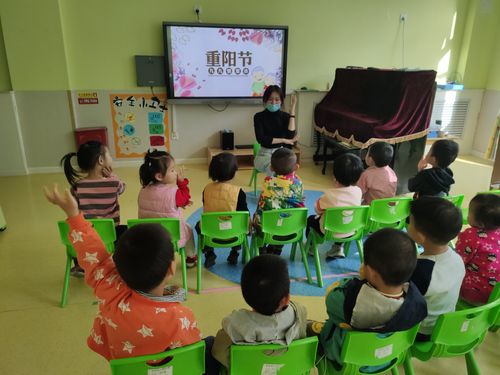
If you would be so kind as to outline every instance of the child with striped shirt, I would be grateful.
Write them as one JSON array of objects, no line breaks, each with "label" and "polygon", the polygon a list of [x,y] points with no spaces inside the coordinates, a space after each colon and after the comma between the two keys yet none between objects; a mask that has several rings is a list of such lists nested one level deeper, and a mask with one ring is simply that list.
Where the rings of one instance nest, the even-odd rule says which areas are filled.
[{"label": "child with striped shirt", "polygon": [[[120,208],[118,202],[118,196],[124,192],[125,188],[125,184],[116,176],[112,174],[112,159],[108,148],[104,145],[97,141],[88,141],[80,146],[77,153],[72,152],[65,155],[61,160],[65,175],[71,187],[71,191],[77,201],[79,209],[84,215],[85,219],[102,218],[110,218],[114,220],[116,227],[117,238],[126,230],[126,226],[120,225]],[[83,275],[84,271],[79,265],[77,259],[74,259],[75,265],[70,272],[74,276],[79,276]],[[73,156],[77,156],[77,163],[80,171],[75,170],[71,164],[71,160]]]}]

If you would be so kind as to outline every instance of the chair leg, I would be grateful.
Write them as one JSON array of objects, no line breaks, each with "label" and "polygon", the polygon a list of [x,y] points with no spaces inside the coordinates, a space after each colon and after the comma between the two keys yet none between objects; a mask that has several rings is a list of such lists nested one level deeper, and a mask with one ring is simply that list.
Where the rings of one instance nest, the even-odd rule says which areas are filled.
[{"label": "chair leg", "polygon": [[68,254],[67,256],[65,274],[63,282],[63,286],[60,304],[60,307],[63,308],[67,303],[67,296],[69,287],[70,277],[71,265],[72,259]]},{"label": "chair leg", "polygon": [[292,245],[290,255],[290,259],[293,260],[295,259],[296,250],[297,244],[297,242],[294,242]]},{"label": "chair leg", "polygon": [[404,362],[403,363],[405,375],[415,375],[415,373],[412,364],[412,357],[409,351],[409,349],[405,356]]},{"label": "chair leg", "polygon": [[470,375],[480,375],[480,370],[476,361],[472,350],[465,354],[466,365],[467,369],[467,374]]},{"label": "chair leg", "polygon": [[250,256],[250,250],[248,246],[248,242],[246,238],[245,241],[243,243],[243,250],[242,259],[242,263],[247,263],[249,262],[251,257]]},{"label": "chair leg", "polygon": [[360,263],[363,263],[364,261],[363,247],[362,240],[360,239],[356,241],[358,247],[358,251],[360,260]]},{"label": "chair leg", "polygon": [[303,242],[301,240],[299,243],[299,247],[301,252],[302,260],[304,264],[305,269],[308,283],[311,284],[312,284],[312,278],[310,272],[306,250]]},{"label": "chair leg", "polygon": [[202,264],[201,266],[202,258],[202,248],[203,248],[202,244],[203,240],[201,235],[199,235],[198,238],[198,243],[197,252],[198,256],[197,267],[197,294],[200,294],[201,290],[201,280]]},{"label": "chair leg", "polygon": [[[311,245],[313,249],[316,273],[318,287],[322,288],[323,287],[323,283],[321,267],[319,255],[317,247],[315,234],[316,233],[312,232],[310,233],[311,237]],[[308,249],[305,250],[308,251]]]},{"label": "chair leg", "polygon": [[344,245],[343,250],[346,257],[348,256],[350,248],[351,242],[345,242]]},{"label": "chair leg", "polygon": [[182,272],[182,276],[183,288],[185,289],[186,293],[186,299],[188,294],[187,277],[187,272],[186,261],[185,248],[180,248],[179,250],[181,257]]}]

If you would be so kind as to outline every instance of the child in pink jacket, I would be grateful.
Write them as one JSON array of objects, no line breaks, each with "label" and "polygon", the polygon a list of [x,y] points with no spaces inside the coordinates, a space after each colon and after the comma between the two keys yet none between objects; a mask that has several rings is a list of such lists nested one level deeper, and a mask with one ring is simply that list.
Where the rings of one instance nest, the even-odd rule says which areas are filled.
[{"label": "child in pink jacket", "polygon": [[154,150],[147,152],[144,162],[141,166],[139,171],[141,183],[143,187],[140,192],[138,198],[138,218],[180,218],[181,236],[179,243],[179,247],[185,247],[186,253],[186,263],[187,267],[195,267],[197,260],[192,228],[185,221],[181,209],[192,204],[188,184],[188,179],[184,178],[182,169],[178,171],[175,166],[175,160],[168,152]]}]

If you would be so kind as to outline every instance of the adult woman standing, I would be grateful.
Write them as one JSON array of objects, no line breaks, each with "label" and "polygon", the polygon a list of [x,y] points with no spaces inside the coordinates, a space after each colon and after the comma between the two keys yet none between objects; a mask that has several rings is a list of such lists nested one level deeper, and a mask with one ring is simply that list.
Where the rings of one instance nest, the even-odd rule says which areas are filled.
[{"label": "adult woman standing", "polygon": [[283,92],[279,86],[271,85],[264,92],[263,96],[264,110],[254,115],[254,128],[257,141],[261,146],[259,153],[255,156],[254,165],[256,169],[269,175],[274,174],[270,169],[270,161],[272,153],[277,149],[281,147],[291,148],[298,138],[296,134],[295,118],[296,96],[292,95],[291,100],[290,113],[281,111],[284,98]]}]

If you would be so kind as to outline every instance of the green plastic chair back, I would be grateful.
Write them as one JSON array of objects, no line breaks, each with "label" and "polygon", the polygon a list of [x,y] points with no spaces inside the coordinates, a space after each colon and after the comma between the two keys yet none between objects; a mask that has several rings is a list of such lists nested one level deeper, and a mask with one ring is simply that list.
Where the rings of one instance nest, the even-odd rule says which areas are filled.
[{"label": "green plastic chair back", "polygon": [[[71,263],[73,259],[77,258],[77,254],[69,237],[69,224],[65,221],[58,221],[58,226],[60,238],[63,245],[65,245],[67,258],[66,259],[65,274],[63,282],[63,287],[60,304],[60,307],[64,307],[67,302],[67,296],[69,288],[69,284],[71,267]],[[114,243],[116,239],[115,225],[113,219],[90,219],[89,222],[91,222],[94,228],[97,232],[105,245],[107,251],[111,254],[114,252]]]},{"label": "green plastic chair back", "polygon": [[373,232],[386,227],[390,227],[396,229],[402,229],[406,223],[406,219],[410,213],[410,204],[413,198],[407,197],[394,197],[392,198],[388,198],[373,200],[370,205],[368,221],[368,232]]},{"label": "green plastic chair back", "polygon": [[[488,303],[490,303],[500,299],[500,283],[497,282],[492,290],[488,299]],[[458,309],[456,310],[461,310],[473,308],[476,306],[472,305],[465,301],[460,299],[457,304],[456,308]],[[489,330],[493,332],[496,332],[500,327],[500,314],[499,314],[495,322]]]},{"label": "green plastic chair back", "polygon": [[230,351],[230,374],[237,375],[272,374],[285,375],[290,375],[309,374],[310,370],[315,366],[316,353],[318,342],[317,337],[311,337],[293,341],[289,346],[284,346],[273,344],[251,345],[232,345]]},{"label": "green plastic chair back", "polygon": [[176,251],[179,251],[179,247],[178,242],[181,238],[180,229],[180,220],[177,218],[145,218],[141,219],[129,219],[127,222],[128,228],[138,224],[153,223],[157,224],[161,224],[169,233]]},{"label": "green plastic chair back", "polygon": [[228,212],[212,212],[202,213],[200,223],[200,233],[198,236],[198,247],[197,278],[197,293],[201,293],[201,275],[202,267],[201,263],[202,251],[204,247],[223,248],[229,248],[241,245],[243,249],[243,261],[248,261],[250,257],[249,252],[247,234],[249,227],[249,212],[239,211],[230,211]]},{"label": "green plastic chair back", "polygon": [[474,357],[473,350],[482,343],[488,330],[495,322],[498,316],[500,309],[500,299],[492,302],[482,306],[457,311],[444,314],[439,317],[433,330],[430,341],[426,342],[415,342],[409,352],[405,364],[405,374],[409,375],[414,374],[411,362],[411,356],[415,357],[425,362],[433,357],[449,357],[465,355],[468,375],[481,373]]},{"label": "green plastic chair back", "polygon": [[[249,186],[253,186],[254,195],[256,195],[256,192],[257,176],[259,172],[254,166],[252,173],[250,181],[248,185]],[[258,142],[255,142],[253,145],[253,155],[254,159],[260,150],[261,146]]]},{"label": "green plastic chair back", "polygon": [[444,198],[452,202],[456,207],[461,208],[464,199],[464,195],[462,194],[458,195],[445,196]]},{"label": "green plastic chair back", "polygon": [[[303,233],[307,225],[307,208],[288,208],[286,209],[280,209],[264,211],[262,213],[261,229],[264,236],[257,236],[256,239],[259,238],[261,243],[278,245],[292,243],[302,240]],[[294,236],[288,239],[279,239],[285,236]]]},{"label": "green plastic chair back", "polygon": [[[112,375],[148,375],[179,374],[200,375],[205,372],[205,343],[203,340],[197,343],[156,354],[109,360]],[[148,362],[161,360],[164,359],[168,362],[161,361],[157,364],[148,364]]]},{"label": "green plastic chair back", "polygon": [[307,224],[307,208],[289,208],[285,209],[281,209],[262,211],[261,233],[253,233],[250,249],[252,256],[259,256],[259,249],[267,244],[274,245],[279,245],[292,244],[290,255],[292,262],[295,258],[296,250],[298,243],[301,253],[302,259],[306,272],[308,282],[312,283],[307,257],[303,243],[303,234]]},{"label": "green plastic chair back", "polygon": [[395,332],[388,334],[381,334],[369,332],[351,331],[346,333],[342,346],[340,358],[342,363],[340,368],[337,368],[326,358],[321,361],[318,366],[318,375],[327,374],[352,375],[365,374],[367,373],[363,367],[368,366],[385,366],[374,373],[385,373],[390,370],[393,374],[399,374],[397,366],[403,362],[407,351],[413,344],[418,331],[419,325],[405,331]]},{"label": "green plastic chair back", "polygon": [[180,220],[177,218],[144,218],[140,219],[129,219],[127,222],[128,228],[138,224],[160,224],[169,232],[172,242],[175,251],[178,252],[181,257],[182,277],[183,287],[186,291],[186,297],[188,290],[187,279],[187,275],[186,256],[184,247],[179,247],[179,241],[181,237],[180,230]]},{"label": "green plastic chair back", "polygon": [[[363,250],[362,239],[366,229],[369,210],[369,206],[347,206],[343,207],[337,207],[326,209],[325,214],[324,226],[325,232],[323,237],[314,230],[310,231],[305,245],[306,250],[311,249],[314,257],[315,262],[317,283],[319,287],[323,286],[321,267],[317,245],[329,241],[345,243],[344,250],[345,254],[349,254],[350,242],[355,241],[358,247],[360,260],[363,263]],[[336,237],[336,235],[344,233],[353,233],[353,235],[345,238]]]}]

